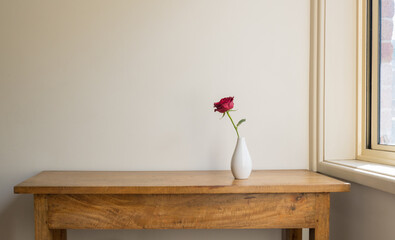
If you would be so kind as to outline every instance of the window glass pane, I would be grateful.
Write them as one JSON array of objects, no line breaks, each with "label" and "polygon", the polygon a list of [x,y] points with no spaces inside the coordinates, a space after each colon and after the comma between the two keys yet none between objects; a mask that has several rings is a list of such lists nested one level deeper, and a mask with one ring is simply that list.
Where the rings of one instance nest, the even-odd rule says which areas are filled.
[{"label": "window glass pane", "polygon": [[379,84],[380,92],[379,125],[379,144],[391,145],[395,145],[395,51],[393,51],[393,46],[395,46],[394,11],[394,0],[381,0],[380,9],[380,50],[379,60],[380,62],[380,73]]}]

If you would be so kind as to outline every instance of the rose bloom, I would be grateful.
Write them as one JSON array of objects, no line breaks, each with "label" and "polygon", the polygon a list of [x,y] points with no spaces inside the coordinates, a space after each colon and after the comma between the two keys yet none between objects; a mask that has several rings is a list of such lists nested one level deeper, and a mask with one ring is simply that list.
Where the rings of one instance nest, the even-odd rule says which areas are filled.
[{"label": "rose bloom", "polygon": [[214,103],[215,112],[217,111],[221,113],[224,113],[230,110],[234,107],[234,105],[233,101],[234,97],[227,97],[222,99],[218,102]]}]

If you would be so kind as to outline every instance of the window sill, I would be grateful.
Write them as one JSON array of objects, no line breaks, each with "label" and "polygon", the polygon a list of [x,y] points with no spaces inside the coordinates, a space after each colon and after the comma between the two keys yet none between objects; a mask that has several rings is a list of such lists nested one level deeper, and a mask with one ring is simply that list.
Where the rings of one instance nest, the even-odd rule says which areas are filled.
[{"label": "window sill", "polygon": [[328,161],[319,162],[317,167],[319,172],[350,181],[377,189],[394,194],[395,194],[395,166],[391,166],[387,165],[358,160],[332,160]]}]

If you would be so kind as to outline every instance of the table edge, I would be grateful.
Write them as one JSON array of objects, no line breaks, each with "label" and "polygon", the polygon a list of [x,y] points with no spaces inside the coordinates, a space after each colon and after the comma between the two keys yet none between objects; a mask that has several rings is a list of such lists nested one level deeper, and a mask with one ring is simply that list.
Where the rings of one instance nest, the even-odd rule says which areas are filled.
[{"label": "table edge", "polygon": [[[130,187],[126,186],[120,187],[107,186],[99,187],[55,187],[51,186],[45,187],[42,186],[38,187],[34,187],[14,186],[14,194],[244,194],[286,193],[301,193],[344,192],[350,192],[350,183],[342,183],[344,184],[328,185],[323,186],[319,185],[306,187],[305,185],[288,185],[283,187],[275,186],[268,186],[258,187],[250,186],[246,187],[238,186],[231,186],[227,187],[223,186],[194,186],[192,189],[191,186],[184,186],[170,187],[166,186],[160,187],[157,186],[153,187]],[[293,190],[287,190],[287,188],[292,189]]]}]

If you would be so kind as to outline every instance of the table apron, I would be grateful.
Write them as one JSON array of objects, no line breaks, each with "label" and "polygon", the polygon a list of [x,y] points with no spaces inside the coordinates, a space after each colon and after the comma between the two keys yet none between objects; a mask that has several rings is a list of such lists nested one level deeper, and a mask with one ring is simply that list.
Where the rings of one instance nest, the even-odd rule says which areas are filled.
[{"label": "table apron", "polygon": [[317,219],[319,200],[324,195],[329,198],[329,193],[275,193],[273,194],[73,194],[65,194],[43,195],[46,199],[49,229],[250,229],[273,228],[314,228],[317,223]]}]

